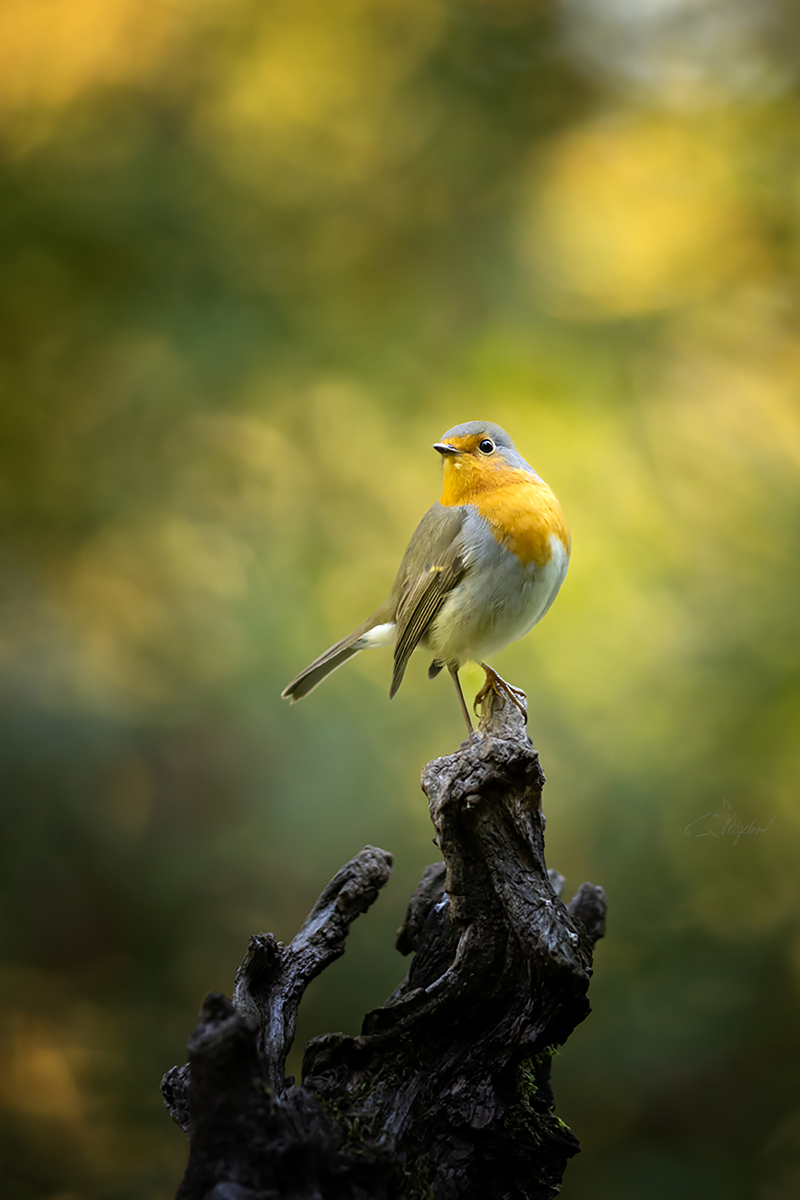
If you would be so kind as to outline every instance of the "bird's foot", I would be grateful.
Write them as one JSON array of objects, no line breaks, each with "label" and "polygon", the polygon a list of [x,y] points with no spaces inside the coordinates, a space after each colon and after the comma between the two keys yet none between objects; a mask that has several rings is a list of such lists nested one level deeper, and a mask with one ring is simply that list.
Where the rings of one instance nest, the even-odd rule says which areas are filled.
[{"label": "bird's foot", "polygon": [[478,709],[492,692],[515,705],[525,719],[527,719],[527,710],[526,695],[524,691],[513,686],[503,679],[495,670],[484,663],[480,663],[486,674],[486,681],[474,699],[473,706],[474,711],[478,716]]}]

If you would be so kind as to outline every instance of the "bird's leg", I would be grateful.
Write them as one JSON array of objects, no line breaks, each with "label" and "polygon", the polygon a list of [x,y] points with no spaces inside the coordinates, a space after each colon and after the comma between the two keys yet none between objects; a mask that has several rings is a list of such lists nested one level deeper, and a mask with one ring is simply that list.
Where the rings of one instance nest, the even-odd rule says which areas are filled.
[{"label": "bird's leg", "polygon": [[458,676],[458,669],[450,665],[448,669],[454,682],[458,694],[462,712],[467,725],[470,739],[474,738],[474,732],[470,717]]},{"label": "bird's leg", "polygon": [[486,681],[475,698],[473,706],[477,716],[478,709],[489,693],[493,691],[517,707],[525,719],[527,719],[526,695],[523,690],[514,687],[500,677],[496,671],[485,663],[478,664],[483,668],[486,674]]}]

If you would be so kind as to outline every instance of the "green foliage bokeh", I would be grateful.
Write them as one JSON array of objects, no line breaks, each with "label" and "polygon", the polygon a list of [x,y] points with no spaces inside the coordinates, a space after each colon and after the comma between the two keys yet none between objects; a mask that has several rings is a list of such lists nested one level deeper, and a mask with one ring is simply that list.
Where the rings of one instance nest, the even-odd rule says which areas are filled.
[{"label": "green foliage bokeh", "polygon": [[418,769],[462,739],[459,711],[447,677],[429,683],[420,659],[390,705],[388,652],[361,655],[297,708],[278,700],[287,679],[383,599],[412,528],[439,491],[434,441],[452,424],[477,418],[501,422],[563,501],[575,540],[569,577],[548,619],[494,664],[529,695],[531,731],[547,774],[548,859],[575,889],[585,878],[607,887],[611,919],[592,985],[593,1013],[553,1064],[557,1107],[585,1146],[565,1177],[566,1200],[789,1200],[800,1189],[798,817],[800,440],[800,111],[795,18],[782,1],[643,6],[523,0],[205,0],[32,0],[0,11],[0,268],[3,790],[0,889],[0,1146],[4,1194],[23,1200],[154,1200],[175,1190],[186,1147],[161,1105],[157,1082],[183,1051],[204,993],[229,989],[250,933],[265,928],[289,940],[329,877],[367,841],[394,852],[395,875],[373,910],[356,924],[346,956],[312,986],[302,1008],[299,1039],[358,1024],[404,973],[392,939],[423,866],[436,859]]}]

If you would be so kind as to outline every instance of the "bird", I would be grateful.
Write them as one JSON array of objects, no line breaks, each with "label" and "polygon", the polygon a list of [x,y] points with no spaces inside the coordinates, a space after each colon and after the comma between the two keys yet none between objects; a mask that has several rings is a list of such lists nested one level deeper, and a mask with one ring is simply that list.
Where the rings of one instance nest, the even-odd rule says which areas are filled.
[{"label": "bird", "polygon": [[287,685],[281,695],[292,703],[311,693],[326,677],[364,649],[392,645],[394,657],[389,697],[396,695],[412,652],[420,646],[433,655],[428,674],[431,679],[446,667],[454,682],[470,738],[475,736],[458,675],[465,662],[479,662],[487,677],[474,702],[474,712],[492,690],[516,705],[525,717],[524,693],[504,681],[484,660],[528,633],[548,612],[565,578],[571,554],[571,536],[561,507],[553,491],[518,452],[511,438],[498,424],[472,420],[450,429],[433,446],[443,463],[443,485],[440,500],[428,509],[410,539],[388,598],[358,627],[319,656]]}]

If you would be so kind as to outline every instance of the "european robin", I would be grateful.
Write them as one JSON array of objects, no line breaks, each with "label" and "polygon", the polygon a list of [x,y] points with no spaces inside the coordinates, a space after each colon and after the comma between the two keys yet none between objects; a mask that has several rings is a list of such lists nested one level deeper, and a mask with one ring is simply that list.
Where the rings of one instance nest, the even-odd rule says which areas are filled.
[{"label": "european robin", "polygon": [[388,599],[361,625],[327,650],[290,682],[281,695],[294,703],[315,689],[328,675],[364,648],[394,645],[390,698],[398,691],[411,653],[420,645],[433,655],[428,674],[433,679],[445,666],[453,678],[470,735],[473,731],[457,672],[468,661],[477,661],[486,673],[486,681],[475,700],[475,707],[494,689],[525,712],[521,699],[525,695],[502,680],[484,659],[525,635],[548,612],[565,577],[572,543],[562,509],[552,490],[520,455],[508,434],[497,425],[475,421],[452,427],[434,447],[444,461],[442,498],[425,513],[409,542]]}]

